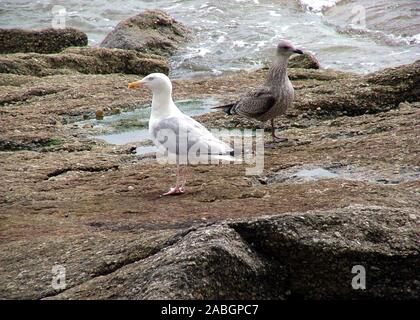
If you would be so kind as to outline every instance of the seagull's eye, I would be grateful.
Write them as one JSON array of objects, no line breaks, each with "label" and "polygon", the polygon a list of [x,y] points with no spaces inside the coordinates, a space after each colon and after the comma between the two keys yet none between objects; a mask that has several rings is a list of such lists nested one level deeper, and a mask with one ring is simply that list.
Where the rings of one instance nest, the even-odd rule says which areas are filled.
[{"label": "seagull's eye", "polygon": [[148,80],[150,81],[154,80],[154,77],[149,77]]}]

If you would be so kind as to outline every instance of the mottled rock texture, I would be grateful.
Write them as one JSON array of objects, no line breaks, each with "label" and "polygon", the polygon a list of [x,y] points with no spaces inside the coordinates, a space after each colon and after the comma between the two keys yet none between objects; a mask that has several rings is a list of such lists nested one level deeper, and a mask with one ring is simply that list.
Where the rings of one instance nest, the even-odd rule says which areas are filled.
[{"label": "mottled rock texture", "polygon": [[167,61],[156,55],[140,53],[132,50],[97,48],[86,47],[82,48],[76,47],[66,49],[59,53],[51,54],[24,53],[4,55],[0,56],[0,73],[5,73],[36,76],[45,76],[57,74],[69,74],[77,72],[87,74],[98,74],[121,73],[144,75],[155,72],[168,73],[169,69]]},{"label": "mottled rock texture", "polygon": [[288,64],[289,68],[295,68],[314,69],[320,69],[320,64],[318,60],[314,54],[310,52],[304,52],[304,54],[300,55],[295,55],[291,57]]},{"label": "mottled rock texture", "polygon": [[147,10],[139,14],[121,22],[107,35],[100,45],[101,47],[127,49],[135,50],[140,52],[157,54],[167,56],[173,54],[179,47],[179,45],[186,41],[190,35],[190,30],[185,26],[174,19],[162,10]]},{"label": "mottled rock texture", "polygon": [[[366,76],[332,70],[289,68],[289,74],[295,89],[295,105],[275,123],[289,141],[281,144],[265,143],[264,170],[259,176],[245,176],[246,165],[193,166],[186,194],[175,198],[160,197],[174,178],[172,168],[158,163],[151,158],[131,154],[133,145],[115,146],[93,139],[90,130],[75,122],[92,118],[99,109],[106,116],[148,105],[150,92],[127,90],[127,84],[152,70],[167,71],[167,65],[161,58],[132,50],[99,48],[69,48],[57,54],[18,53],[0,56],[0,222],[0,298],[52,299],[99,298],[131,299],[172,298],[366,299],[371,298],[419,299],[419,256],[418,241],[420,170],[419,155],[419,61],[403,66],[383,70]],[[264,81],[266,69],[212,78],[174,81],[174,100],[214,98],[222,103],[231,101]],[[208,128],[264,128],[265,124],[238,117],[226,117],[220,111],[197,117]],[[353,265],[363,265],[366,270],[366,290],[353,290],[351,286]],[[58,264],[66,269],[66,289],[54,289],[52,268]],[[299,178],[298,172],[312,168],[327,170],[333,177]],[[164,29],[172,27],[161,21]]]},{"label": "mottled rock texture", "polygon": [[[51,298],[54,299],[221,299],[353,299],[376,298],[409,299],[418,298],[420,287],[418,236],[416,232],[417,223],[408,216],[414,211],[382,207],[350,206],[345,208],[323,211],[298,212],[215,224],[193,228],[170,239],[163,248],[154,254],[131,263],[109,274],[95,278]],[[357,274],[351,272],[354,266],[364,266],[367,276],[366,289],[353,290],[352,280]],[[398,234],[392,231],[398,229]]]},{"label": "mottled rock texture", "polygon": [[8,29],[0,29],[0,54],[9,53],[25,52],[48,53],[57,53],[68,47],[75,46],[86,46],[88,43],[88,39],[86,34],[76,29],[71,28],[59,29],[50,28],[42,30]]}]

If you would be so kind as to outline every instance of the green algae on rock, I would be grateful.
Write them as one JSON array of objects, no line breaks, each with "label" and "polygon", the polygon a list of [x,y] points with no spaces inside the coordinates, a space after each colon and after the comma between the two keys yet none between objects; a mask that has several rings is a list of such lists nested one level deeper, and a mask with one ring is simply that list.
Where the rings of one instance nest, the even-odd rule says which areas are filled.
[{"label": "green algae on rock", "polygon": [[22,75],[43,76],[58,74],[65,74],[77,72],[87,74],[97,74],[120,73],[143,75],[155,72],[159,72],[167,74],[169,71],[169,66],[167,61],[156,55],[141,53],[131,50],[84,47],[73,47],[55,54],[22,53],[3,55],[0,56],[0,73],[9,73]]}]

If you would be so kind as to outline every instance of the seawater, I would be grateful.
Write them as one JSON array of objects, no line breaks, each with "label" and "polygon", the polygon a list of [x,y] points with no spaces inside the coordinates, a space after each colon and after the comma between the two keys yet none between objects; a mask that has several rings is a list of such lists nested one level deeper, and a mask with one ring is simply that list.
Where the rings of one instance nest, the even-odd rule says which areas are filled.
[{"label": "seawater", "polygon": [[56,6],[65,8],[65,18],[66,26],[80,29],[88,34],[90,45],[99,45],[105,35],[113,29],[117,23],[146,9],[162,9],[193,29],[195,37],[171,58],[172,67],[171,78],[189,78],[220,75],[226,73],[257,68],[271,60],[277,40],[284,38],[289,39],[297,45],[315,53],[319,59],[323,67],[365,73],[384,68],[412,62],[420,58],[420,13],[418,0],[381,0],[377,1],[359,0],[354,1],[324,0],[240,0],[233,1],[171,0],[140,1],[136,0],[92,0],[88,1],[64,0],[0,0],[0,27],[5,28],[17,27],[38,29],[50,27]]}]

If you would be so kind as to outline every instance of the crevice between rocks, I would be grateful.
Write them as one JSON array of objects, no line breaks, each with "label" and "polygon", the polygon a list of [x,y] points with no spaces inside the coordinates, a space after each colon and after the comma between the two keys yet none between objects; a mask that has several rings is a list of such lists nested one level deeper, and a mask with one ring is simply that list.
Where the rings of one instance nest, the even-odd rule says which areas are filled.
[{"label": "crevice between rocks", "polygon": [[31,89],[23,93],[9,94],[4,96],[0,98],[0,106],[3,106],[7,104],[14,104],[20,102],[24,102],[34,97],[40,97],[55,94],[61,91],[63,91],[62,89],[58,90],[59,89],[45,88],[31,88]]},{"label": "crevice between rocks", "polygon": [[73,167],[65,168],[60,168],[53,171],[47,174],[47,177],[44,179],[47,180],[53,178],[53,177],[57,177],[68,172],[73,171],[89,172],[93,173],[98,172],[103,172],[111,170],[118,170],[120,166],[116,165],[111,165],[113,166],[101,167],[83,167],[71,168]]}]

